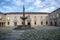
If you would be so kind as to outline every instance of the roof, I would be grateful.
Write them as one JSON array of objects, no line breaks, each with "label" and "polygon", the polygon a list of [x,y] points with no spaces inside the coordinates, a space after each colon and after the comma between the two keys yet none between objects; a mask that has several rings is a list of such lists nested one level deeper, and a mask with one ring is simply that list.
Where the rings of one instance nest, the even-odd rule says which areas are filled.
[{"label": "roof", "polygon": [[[25,12],[25,14],[49,14],[51,13],[43,12]],[[5,14],[3,15],[10,14],[23,14],[23,12],[14,12],[4,13],[0,12],[0,14]]]},{"label": "roof", "polygon": [[[50,13],[42,12],[25,12],[25,14],[48,14]],[[4,13],[7,14],[23,14],[23,12],[11,12],[9,13]]]}]

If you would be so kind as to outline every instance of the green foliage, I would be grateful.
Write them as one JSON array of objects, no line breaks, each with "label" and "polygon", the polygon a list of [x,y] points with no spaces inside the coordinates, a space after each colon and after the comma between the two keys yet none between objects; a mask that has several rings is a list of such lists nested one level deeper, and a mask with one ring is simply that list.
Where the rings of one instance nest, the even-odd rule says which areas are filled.
[{"label": "green foliage", "polygon": [[44,29],[34,30],[24,32],[21,36],[20,34],[20,38],[17,40],[60,40],[60,29],[59,28],[55,29],[57,28],[53,29],[48,29],[42,28]]}]

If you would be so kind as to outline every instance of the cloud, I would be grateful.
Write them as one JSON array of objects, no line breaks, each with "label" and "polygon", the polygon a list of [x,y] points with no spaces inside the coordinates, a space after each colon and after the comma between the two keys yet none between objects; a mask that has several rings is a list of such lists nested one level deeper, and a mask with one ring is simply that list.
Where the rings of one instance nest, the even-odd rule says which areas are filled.
[{"label": "cloud", "polygon": [[[6,0],[1,2],[0,1],[1,6],[0,4],[0,11],[8,12],[12,11],[19,12],[17,11],[21,12],[22,10],[22,5],[26,4],[25,5],[27,13],[28,12],[36,12],[34,11],[39,12],[51,12],[57,8],[60,7],[60,0]],[[10,5],[10,3],[11,3],[11,4]],[[3,4],[4,4],[4,5],[3,6]],[[20,11],[20,9],[21,9],[21,10]]]},{"label": "cloud", "polygon": [[57,4],[55,0],[51,0],[49,1],[51,6],[56,6]]},{"label": "cloud", "polygon": [[54,6],[58,6],[57,2],[54,0],[46,0],[42,2],[42,0],[36,0],[33,5],[37,7],[38,8],[43,7],[41,8],[45,7]]},{"label": "cloud", "polygon": [[3,6],[3,9],[10,10],[12,10],[12,7],[7,6]]},{"label": "cloud", "polygon": [[57,8],[52,6],[50,7],[38,10],[34,10],[37,12],[51,12],[55,10]]},{"label": "cloud", "polygon": [[0,11],[3,12],[9,12],[13,11],[13,8],[8,6],[2,6],[4,7],[0,8]]},{"label": "cloud", "polygon": [[36,0],[23,0],[28,3],[30,2],[34,2]]},{"label": "cloud", "polygon": [[6,3],[2,2],[0,4],[2,4],[2,5]]},{"label": "cloud", "polygon": [[50,7],[46,8],[42,10],[39,11],[41,11],[44,12],[42,11],[47,12],[51,12],[56,9],[55,8],[55,7]]},{"label": "cloud", "polygon": [[5,0],[7,2],[12,0]]},{"label": "cloud", "polygon": [[20,6],[24,4],[21,0],[12,0],[12,3],[18,6]]},{"label": "cloud", "polygon": [[34,7],[30,7],[25,10],[27,11],[31,11],[35,8]]},{"label": "cloud", "polygon": [[44,7],[40,4],[42,3],[41,0],[36,0],[33,5],[37,7]]}]

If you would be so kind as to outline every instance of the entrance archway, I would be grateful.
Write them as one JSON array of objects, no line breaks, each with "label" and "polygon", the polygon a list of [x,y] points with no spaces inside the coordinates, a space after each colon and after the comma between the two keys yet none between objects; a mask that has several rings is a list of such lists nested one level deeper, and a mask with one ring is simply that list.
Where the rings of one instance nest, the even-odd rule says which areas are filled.
[{"label": "entrance archway", "polygon": [[48,25],[48,22],[46,20],[46,25]]},{"label": "entrance archway", "polygon": [[31,22],[28,22],[27,24],[29,27],[30,29],[31,25]]},{"label": "entrance archway", "polygon": [[55,22],[55,26],[57,26],[57,22]]},{"label": "entrance archway", "polygon": [[50,22],[50,25],[52,25],[52,22]]},{"label": "entrance archway", "polygon": [[31,23],[29,22],[26,24],[31,25]]},{"label": "entrance archway", "polygon": [[14,22],[14,26],[17,26],[17,22]]}]

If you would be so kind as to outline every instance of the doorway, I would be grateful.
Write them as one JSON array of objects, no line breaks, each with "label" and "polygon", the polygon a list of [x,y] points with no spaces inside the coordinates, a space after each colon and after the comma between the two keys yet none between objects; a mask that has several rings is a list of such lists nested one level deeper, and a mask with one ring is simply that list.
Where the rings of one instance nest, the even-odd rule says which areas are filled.
[{"label": "doorway", "polygon": [[29,22],[27,23],[29,28],[31,27],[31,23]]},{"label": "doorway", "polygon": [[52,22],[50,22],[50,25],[52,25]]},{"label": "doorway", "polygon": [[46,20],[46,25],[48,25],[48,22]]},{"label": "doorway", "polygon": [[17,22],[14,22],[14,26],[17,26]]},{"label": "doorway", "polygon": [[43,25],[43,22],[41,20],[41,25]]},{"label": "doorway", "polygon": [[28,25],[31,25],[30,21],[29,23],[28,21]]},{"label": "doorway", "polygon": [[55,22],[55,26],[57,26],[57,22]]}]

